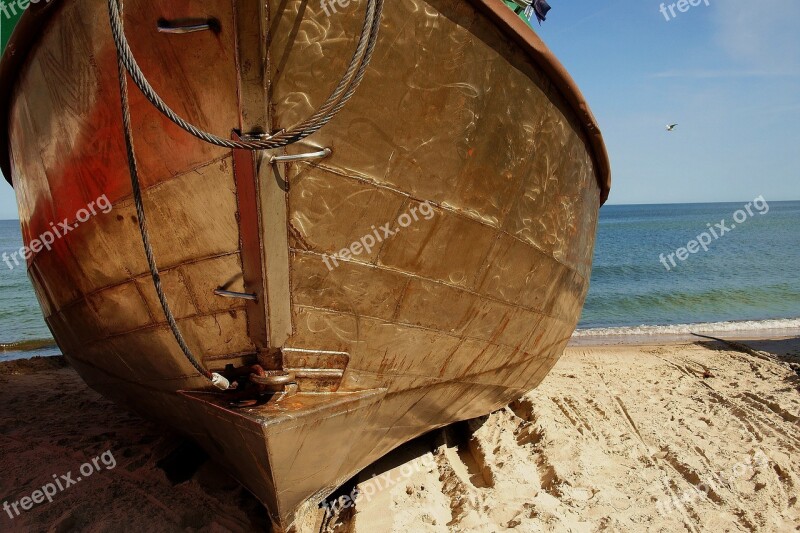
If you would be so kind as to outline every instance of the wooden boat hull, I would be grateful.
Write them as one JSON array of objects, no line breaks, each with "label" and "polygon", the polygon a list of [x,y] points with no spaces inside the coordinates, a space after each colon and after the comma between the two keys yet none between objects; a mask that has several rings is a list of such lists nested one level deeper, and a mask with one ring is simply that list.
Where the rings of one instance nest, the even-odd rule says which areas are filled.
[{"label": "wooden boat hull", "polygon": [[[49,6],[33,7],[12,41],[11,51],[30,44],[23,57],[4,58],[3,75],[16,64],[15,83],[2,81],[10,105],[0,112],[0,136],[9,146],[0,163],[14,183],[26,245],[64,219],[76,227],[29,258],[27,266],[47,322],[68,360],[93,389],[195,438],[265,504],[275,525],[286,527],[303,503],[315,504],[364,467],[402,443],[439,426],[488,413],[537,385],[555,364],[576,325],[588,288],[598,210],[608,191],[607,161],[598,130],[571,81],[532,32],[497,0],[405,0],[386,3],[378,47],[363,84],[347,107],[320,132],[286,150],[290,155],[330,147],[334,154],[323,161],[269,165],[268,154],[226,150],[202,143],[171,124],[132,87],[132,115],[152,239],[167,294],[188,343],[209,369],[248,365],[265,354],[298,375],[299,393],[238,410],[184,359],[164,320],[143,254],[124,151],[115,55],[105,2],[54,0]],[[270,1],[268,103],[258,106],[258,76],[247,70],[241,39],[245,1],[127,0],[125,20],[133,51],[155,88],[176,111],[223,138],[257,120],[262,110],[275,131],[298,123],[325,99],[347,65],[363,16],[363,1],[329,15],[298,0]],[[167,36],[156,31],[158,19],[215,18],[222,31]],[[104,194],[114,208],[75,225],[76,213]],[[257,301],[221,298],[214,290],[256,293]],[[369,234],[381,240],[368,250],[352,251]],[[379,232],[389,223],[392,235]]]}]

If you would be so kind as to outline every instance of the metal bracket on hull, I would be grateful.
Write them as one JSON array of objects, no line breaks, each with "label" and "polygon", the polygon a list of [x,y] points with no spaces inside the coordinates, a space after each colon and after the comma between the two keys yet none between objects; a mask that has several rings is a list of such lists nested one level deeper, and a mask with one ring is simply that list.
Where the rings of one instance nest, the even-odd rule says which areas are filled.
[{"label": "metal bracket on hull", "polygon": [[[264,353],[258,353],[258,364],[247,365],[239,367],[227,365],[224,370],[218,370],[219,374],[225,376],[232,384],[233,392],[229,393],[230,406],[238,408],[260,405],[273,400],[272,396],[279,393],[290,396],[296,393],[337,393],[341,387],[350,358],[349,353],[336,351],[312,350],[297,348],[285,348],[280,353],[279,359]],[[266,370],[281,365],[282,369]]]},{"label": "metal bracket on hull", "polygon": [[214,292],[215,295],[228,298],[238,299],[242,299],[250,301],[257,301],[257,295],[252,293],[245,293],[229,291],[220,289],[216,289]]},{"label": "metal bracket on hull", "polygon": [[344,373],[350,361],[350,356],[347,352],[311,350],[296,348],[284,348],[283,353],[283,362],[284,370],[296,376],[300,392],[337,392],[342,384]]},{"label": "metal bracket on hull", "polygon": [[174,34],[185,34],[203,31],[212,31],[218,34],[221,29],[220,22],[216,19],[188,19],[174,20],[170,21],[165,19],[158,20],[157,28],[159,33]]},{"label": "metal bracket on hull", "polygon": [[[269,161],[270,154],[236,149],[234,153],[234,170],[239,206],[239,222],[242,259],[246,289],[257,296],[254,304],[248,304],[248,324],[249,334],[260,354],[272,359],[261,363],[266,369],[277,370],[282,368],[278,351],[292,334],[291,300],[289,282],[287,191],[283,180],[274,175],[274,167],[262,163]],[[246,0],[235,3],[236,47],[239,90],[240,135],[234,134],[234,138],[257,141],[270,138],[272,129],[269,102],[269,57],[268,50],[270,13],[267,5],[262,0]]]},{"label": "metal bracket on hull", "polygon": [[239,367],[228,365],[219,374],[224,376],[231,384],[228,395],[229,405],[234,408],[250,407],[271,401],[273,396],[280,393],[289,396],[297,393],[298,387],[294,373],[281,370],[266,370],[259,364]]},{"label": "metal bracket on hull", "polygon": [[325,158],[331,155],[332,151],[331,149],[326,147],[322,150],[315,152],[305,153],[293,155],[272,156],[270,159],[271,164],[286,162],[302,161]]}]

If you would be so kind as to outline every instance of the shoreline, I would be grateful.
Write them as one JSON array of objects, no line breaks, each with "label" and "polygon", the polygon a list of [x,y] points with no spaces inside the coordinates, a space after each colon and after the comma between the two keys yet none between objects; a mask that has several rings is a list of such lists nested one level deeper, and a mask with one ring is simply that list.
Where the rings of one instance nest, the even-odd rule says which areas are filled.
[{"label": "shoreline", "polygon": [[[782,340],[800,336],[800,317],[789,319],[772,319],[760,321],[745,321],[649,326],[651,325],[579,329],[575,330],[566,347],[594,347],[627,345],[632,346],[644,346],[668,344],[681,344],[703,340],[693,333],[734,341],[748,340]],[[34,339],[0,344],[0,363],[38,357],[57,357],[63,355],[53,339]],[[740,328],[736,326],[765,324],[765,327]],[[790,323],[792,327],[769,327],[769,325]],[[30,345],[29,350],[23,347]]]},{"label": "shoreline", "polygon": [[[673,333],[660,332],[650,333],[603,334],[572,336],[567,347],[583,347],[626,346],[643,346],[674,345],[698,342],[709,339],[697,336],[692,333],[685,332]],[[696,333],[701,335],[717,337],[724,340],[737,341],[756,340],[754,341],[783,340],[800,337],[800,328],[764,328],[749,330],[729,330],[697,329]]]}]

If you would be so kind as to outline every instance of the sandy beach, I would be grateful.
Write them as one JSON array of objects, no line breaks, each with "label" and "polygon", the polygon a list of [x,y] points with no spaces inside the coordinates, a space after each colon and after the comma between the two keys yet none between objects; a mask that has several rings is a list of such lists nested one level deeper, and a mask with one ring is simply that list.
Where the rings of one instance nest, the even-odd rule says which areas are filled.
[{"label": "sandy beach", "polygon": [[[331,510],[309,510],[298,523],[298,531],[374,532],[446,531],[800,531],[800,337],[785,339],[739,339],[729,344],[707,339],[646,346],[571,346],[541,386],[501,411],[430,433],[397,449],[340,489]],[[86,387],[71,368],[59,358],[8,363],[0,365],[0,438],[3,470],[0,479],[0,503],[10,504],[0,517],[0,529],[7,531],[266,531],[270,526],[257,501],[189,442],[114,405]],[[21,500],[68,473],[74,482],[28,510],[21,509]]]}]

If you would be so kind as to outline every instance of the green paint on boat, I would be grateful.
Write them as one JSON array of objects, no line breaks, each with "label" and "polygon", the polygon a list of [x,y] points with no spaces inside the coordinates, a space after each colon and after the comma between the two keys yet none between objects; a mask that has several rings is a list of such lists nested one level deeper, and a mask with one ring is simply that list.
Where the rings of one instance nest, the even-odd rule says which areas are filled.
[{"label": "green paint on boat", "polygon": [[[4,53],[6,47],[15,27],[25,11],[20,6],[20,1],[14,0],[11,2],[6,2],[0,1],[0,54]],[[23,0],[22,4],[27,8],[30,2]]]},{"label": "green paint on boat", "polygon": [[512,0],[502,0],[509,8],[517,13],[520,18],[533,27],[533,24],[531,18],[535,18],[532,15],[530,18],[526,16],[525,11],[516,3]]}]

